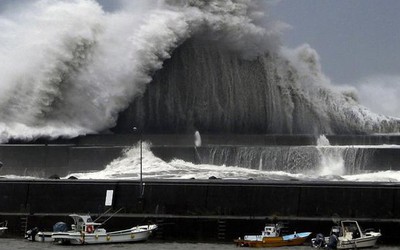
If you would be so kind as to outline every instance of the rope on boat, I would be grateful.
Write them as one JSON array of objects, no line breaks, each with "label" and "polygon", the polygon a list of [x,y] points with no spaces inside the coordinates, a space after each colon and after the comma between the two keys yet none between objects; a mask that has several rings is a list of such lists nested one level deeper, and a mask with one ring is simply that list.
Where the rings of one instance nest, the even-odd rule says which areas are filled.
[{"label": "rope on boat", "polygon": [[116,214],[120,212],[120,211],[124,209],[124,207],[122,207],[119,209],[110,216],[104,221],[102,222],[102,226],[103,225]]},{"label": "rope on boat", "polygon": [[94,222],[95,222],[101,218],[104,217],[105,214],[109,212],[112,208],[110,208],[107,210],[93,221]]}]

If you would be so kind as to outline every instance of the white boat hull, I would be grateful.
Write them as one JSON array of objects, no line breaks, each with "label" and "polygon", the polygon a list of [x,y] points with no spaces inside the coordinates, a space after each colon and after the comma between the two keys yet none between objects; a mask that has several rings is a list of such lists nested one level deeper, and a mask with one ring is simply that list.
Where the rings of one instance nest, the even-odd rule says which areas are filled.
[{"label": "white boat hull", "polygon": [[152,233],[157,227],[156,225],[151,225],[147,226],[142,226],[120,231],[111,232],[107,233],[104,231],[94,231],[93,233],[77,232],[65,232],[53,233],[52,237],[55,242],[62,244],[94,244],[117,243],[122,243],[135,242],[146,241]]},{"label": "white boat hull", "polygon": [[366,231],[362,231],[357,221],[353,220],[344,220],[340,222],[340,226],[339,224],[332,227],[329,237],[323,238],[323,234],[317,234],[317,237],[312,239],[311,243],[314,248],[325,248],[327,247],[339,249],[351,249],[366,248],[370,248],[375,246],[378,239],[381,235],[380,231],[376,231],[372,229],[367,229]]},{"label": "white boat hull", "polygon": [[4,233],[7,229],[7,227],[0,227],[0,235],[4,234]]},{"label": "white boat hull", "polygon": [[339,242],[337,246],[337,249],[350,249],[367,248],[374,247],[379,237],[380,236],[366,236],[368,237],[364,237],[350,240],[343,239],[343,240],[339,238]]},{"label": "white boat hull", "polygon": [[34,231],[34,229],[29,229],[25,234],[25,239],[30,240],[28,241],[43,242],[51,242],[53,241],[52,236],[53,232],[49,231],[39,232]]},{"label": "white boat hull", "polygon": [[38,232],[35,236],[35,241],[40,242],[51,242],[53,241],[52,236],[53,232]]}]

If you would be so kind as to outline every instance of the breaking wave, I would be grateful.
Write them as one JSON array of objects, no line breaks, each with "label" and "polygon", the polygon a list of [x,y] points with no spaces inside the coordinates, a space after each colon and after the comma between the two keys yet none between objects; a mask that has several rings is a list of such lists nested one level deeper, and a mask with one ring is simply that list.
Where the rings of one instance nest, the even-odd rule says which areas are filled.
[{"label": "breaking wave", "polygon": [[[281,132],[288,133],[307,132],[309,113],[319,125],[312,132],[337,133],[343,130],[336,128],[344,126],[344,131],[360,133],[389,132],[399,132],[399,120],[374,114],[358,105],[352,96],[335,91],[330,87],[329,80],[322,74],[316,52],[307,46],[292,50],[283,48],[280,43],[280,34],[286,26],[279,22],[268,21],[257,2],[248,0],[227,1],[171,0],[166,1],[144,0],[134,2],[120,1],[122,7],[108,13],[94,0],[41,0],[21,3],[17,6],[0,11],[0,76],[0,142],[16,139],[32,140],[41,137],[72,137],[89,133],[97,133],[115,126],[120,112],[126,109],[134,98],[143,94],[154,73],[163,67],[163,62],[171,57],[173,51],[189,39],[200,36],[207,40],[212,40],[240,56],[241,60],[259,62],[264,66],[268,64],[267,53],[275,56],[280,67],[274,67],[276,81],[271,81],[277,90],[259,98],[261,101],[274,95],[279,95],[281,107],[270,107],[269,120],[263,124],[268,128],[257,132]],[[274,119],[281,120],[272,127],[268,127],[267,122]],[[241,119],[242,124],[251,118],[232,116],[233,120]],[[287,129],[280,131],[274,129],[283,123]],[[222,109],[222,114],[235,111]],[[221,124],[221,130],[230,130]],[[281,112],[285,116],[273,117]],[[231,98],[228,103],[237,101]],[[250,132],[245,129],[240,132]]]},{"label": "breaking wave", "polygon": [[[236,164],[220,164],[210,163],[196,164],[178,159],[167,162],[155,156],[151,151],[149,143],[143,143],[142,160],[142,175],[144,180],[149,179],[207,179],[211,178],[234,179],[275,180],[282,181],[294,181],[298,180],[305,181],[356,181],[387,182],[400,182],[400,171],[388,170],[376,171],[365,171],[362,169],[354,169],[346,170],[342,164],[341,169],[342,173],[337,171],[336,164],[324,165],[331,162],[328,160],[322,160],[320,155],[313,164],[309,159],[308,154],[304,157],[306,160],[301,161],[296,155],[290,154],[286,155],[288,163],[292,163],[292,169],[283,167],[280,163],[280,168],[258,168],[253,166],[252,168],[242,164],[246,159],[242,157]],[[72,176],[82,179],[126,179],[131,180],[140,178],[140,149],[139,145],[135,145],[134,147],[127,149],[121,157],[114,160],[101,171],[90,172],[72,173],[64,178]],[[335,160],[344,157],[346,150],[351,147],[336,146],[328,146],[330,149],[340,153],[334,155]],[[310,168],[305,170],[302,164],[307,162]],[[260,160],[253,153],[250,163],[253,159]],[[398,148],[398,146],[384,146],[387,147],[394,147]],[[330,157],[329,153],[323,157]],[[270,165],[272,161],[265,165]],[[296,161],[299,161],[296,166]]]}]

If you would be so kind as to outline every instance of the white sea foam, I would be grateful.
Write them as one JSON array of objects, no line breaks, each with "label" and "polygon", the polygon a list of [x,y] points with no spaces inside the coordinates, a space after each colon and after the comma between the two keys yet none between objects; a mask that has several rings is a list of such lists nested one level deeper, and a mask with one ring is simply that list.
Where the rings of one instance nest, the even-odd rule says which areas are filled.
[{"label": "white sea foam", "polygon": [[[266,171],[255,169],[242,168],[233,166],[201,164],[196,164],[177,159],[166,162],[157,157],[151,152],[149,144],[143,142],[142,161],[142,173],[143,179],[207,179],[213,176],[217,178],[226,179],[240,179],[269,180],[293,180],[316,181],[372,181],[381,182],[400,181],[400,171],[390,171],[349,175],[339,174],[333,171],[326,171],[303,173],[289,173],[282,171]],[[139,144],[125,151],[124,155],[110,163],[104,170],[87,173],[72,173],[66,177],[74,176],[80,179],[129,179],[138,180],[140,177],[140,153]]]},{"label": "white sea foam", "polygon": [[334,147],[332,151],[329,140],[322,134],[317,141],[317,148],[321,156],[320,159],[321,159],[319,167],[318,166],[319,171],[319,175],[325,176],[326,175],[343,175],[345,172],[345,167],[344,160],[342,155],[343,151],[341,148]]},{"label": "white sea foam", "polygon": [[[207,179],[213,176],[217,178],[230,179],[247,179],[251,178],[258,179],[282,179],[300,178],[303,174],[292,174],[279,171],[261,171],[253,169],[241,168],[232,166],[200,164],[196,164],[177,159],[166,162],[155,156],[150,150],[150,145],[143,142],[142,161],[142,172],[143,178],[170,179],[188,179],[192,178],[199,179]],[[123,156],[113,161],[103,170],[90,173],[73,173],[66,177],[74,176],[80,179],[139,179],[140,175],[140,150],[138,145],[125,152]]]},{"label": "white sea foam", "polygon": [[342,176],[343,179],[347,181],[355,181],[376,182],[400,182],[400,171],[396,171],[389,170],[385,171],[380,171],[376,172],[359,174],[351,175],[346,175]]}]

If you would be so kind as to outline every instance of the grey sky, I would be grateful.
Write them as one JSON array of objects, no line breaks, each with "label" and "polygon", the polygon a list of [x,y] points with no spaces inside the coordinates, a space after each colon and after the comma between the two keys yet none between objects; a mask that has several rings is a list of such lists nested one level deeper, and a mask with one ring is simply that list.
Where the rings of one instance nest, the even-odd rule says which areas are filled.
[{"label": "grey sky", "polygon": [[310,44],[320,54],[323,70],[335,83],[346,84],[353,84],[361,79],[375,75],[400,75],[400,0],[282,0],[274,6],[270,15],[291,25],[292,29],[285,32],[284,39],[284,44],[292,48],[304,43]]}]

